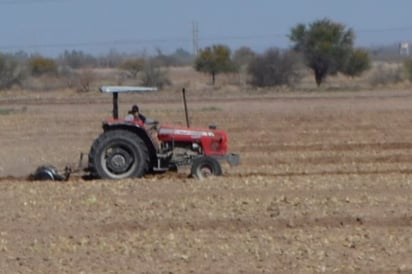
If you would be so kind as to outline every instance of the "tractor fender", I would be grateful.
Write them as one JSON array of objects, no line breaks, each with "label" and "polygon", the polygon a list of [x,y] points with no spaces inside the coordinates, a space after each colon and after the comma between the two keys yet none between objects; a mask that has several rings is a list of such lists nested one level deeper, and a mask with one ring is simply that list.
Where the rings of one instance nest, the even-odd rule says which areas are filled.
[{"label": "tractor fender", "polygon": [[151,138],[146,130],[138,125],[139,124],[129,123],[104,123],[103,125],[103,129],[106,133],[106,131],[121,130],[126,130],[134,133],[141,138],[144,142],[148,149],[149,154],[152,166],[156,165],[157,159],[155,146]]}]

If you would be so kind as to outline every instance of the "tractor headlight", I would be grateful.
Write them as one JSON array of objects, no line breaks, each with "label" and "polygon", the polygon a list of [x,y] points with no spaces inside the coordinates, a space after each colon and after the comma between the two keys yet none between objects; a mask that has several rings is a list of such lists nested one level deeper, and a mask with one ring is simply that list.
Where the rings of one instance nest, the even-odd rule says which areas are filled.
[{"label": "tractor headlight", "polygon": [[199,151],[200,147],[198,143],[192,143],[192,150],[197,151]]}]

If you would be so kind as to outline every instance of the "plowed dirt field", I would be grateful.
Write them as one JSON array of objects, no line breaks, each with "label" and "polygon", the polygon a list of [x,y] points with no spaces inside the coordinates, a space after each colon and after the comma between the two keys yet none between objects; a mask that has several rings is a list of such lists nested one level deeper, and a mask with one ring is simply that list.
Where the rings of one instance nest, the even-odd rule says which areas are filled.
[{"label": "plowed dirt field", "polygon": [[[388,91],[316,93],[216,92],[208,91],[201,94],[189,92],[188,97],[192,125],[207,127],[210,123],[227,130],[230,138],[230,150],[241,155],[241,166],[232,169],[224,164],[224,176],[200,181],[188,178],[188,170],[119,181],[87,180],[75,175],[67,182],[34,182],[26,179],[38,166],[50,163],[60,168],[76,164],[81,152],[87,153],[93,141],[101,131],[101,121],[111,115],[111,97],[97,92],[88,94],[64,93],[4,93],[0,98],[0,273],[318,273],[411,273],[412,266],[412,91]],[[144,114],[165,124],[184,125],[184,114],[180,92],[169,91],[150,94],[120,96],[122,114],[134,103],[139,104]]]}]

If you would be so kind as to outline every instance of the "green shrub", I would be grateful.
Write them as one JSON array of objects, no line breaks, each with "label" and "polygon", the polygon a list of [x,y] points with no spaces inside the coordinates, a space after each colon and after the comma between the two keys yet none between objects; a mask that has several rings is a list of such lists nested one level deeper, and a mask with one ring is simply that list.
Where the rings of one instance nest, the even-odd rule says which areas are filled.
[{"label": "green shrub", "polygon": [[12,109],[4,108],[0,108],[0,115],[7,115],[13,112],[13,111]]},{"label": "green shrub", "polygon": [[370,67],[370,60],[368,52],[364,50],[360,49],[354,49],[353,51],[348,58],[342,70],[344,74],[352,77],[359,76],[365,71],[369,69]]},{"label": "green shrub", "polygon": [[238,68],[231,58],[231,51],[229,47],[222,45],[214,45],[201,50],[199,54],[195,60],[194,66],[195,70],[201,72],[211,75],[212,85],[214,85],[217,74],[225,73],[236,72]]},{"label": "green shrub", "polygon": [[317,85],[320,86],[328,75],[334,75],[342,69],[347,59],[353,50],[353,47],[355,35],[352,29],[348,29],[345,25],[326,19],[316,20],[308,25],[302,24],[298,24],[292,29],[289,37],[295,50],[299,52],[303,55],[306,65],[313,71]]}]

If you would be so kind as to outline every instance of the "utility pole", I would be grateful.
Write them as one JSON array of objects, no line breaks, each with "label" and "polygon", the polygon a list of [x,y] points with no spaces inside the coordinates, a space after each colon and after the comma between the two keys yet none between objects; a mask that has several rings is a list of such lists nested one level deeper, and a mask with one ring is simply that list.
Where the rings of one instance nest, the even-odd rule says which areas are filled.
[{"label": "utility pole", "polygon": [[194,21],[192,24],[192,28],[193,44],[193,55],[196,56],[198,55],[199,48],[198,33],[199,35],[198,23]]}]

